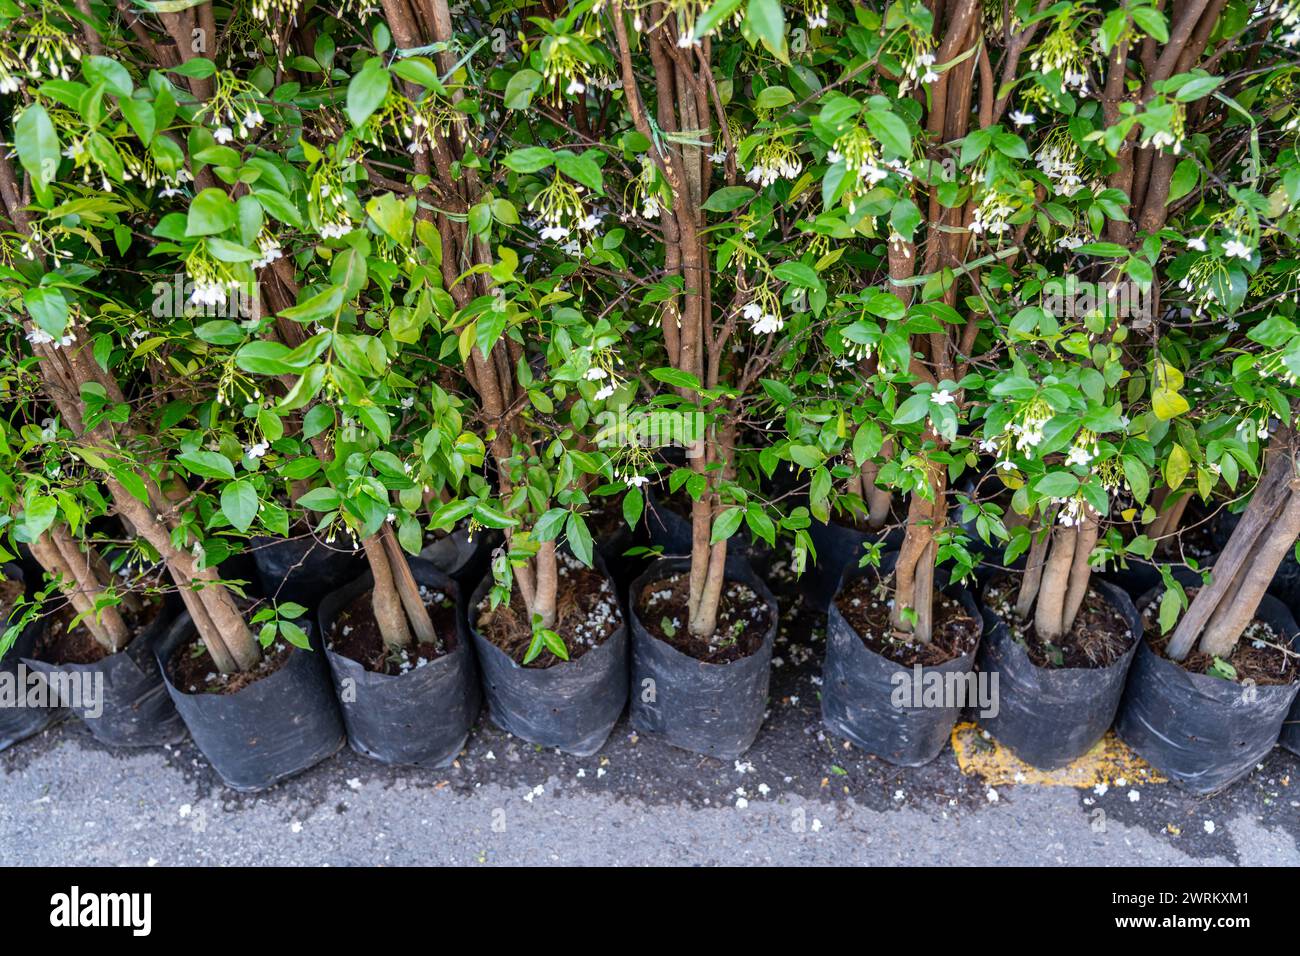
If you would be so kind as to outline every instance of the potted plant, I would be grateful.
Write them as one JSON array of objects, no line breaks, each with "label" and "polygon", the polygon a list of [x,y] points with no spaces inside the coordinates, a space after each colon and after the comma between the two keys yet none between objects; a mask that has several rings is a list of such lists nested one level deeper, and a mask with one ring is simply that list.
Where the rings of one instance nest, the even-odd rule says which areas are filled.
[{"label": "potted plant", "polygon": [[[137,281],[111,282],[102,279],[115,268],[101,240],[123,241],[121,207],[108,199],[86,225],[101,234],[84,246],[61,223],[41,217],[63,197],[70,181],[95,173],[105,195],[117,191],[181,193],[189,177],[213,182],[212,164],[197,160],[189,170],[177,141],[157,117],[211,143],[213,111],[218,102],[249,119],[255,108],[252,87],[215,74],[188,41],[177,46],[187,64],[176,78],[190,89],[185,95],[164,80],[138,92],[128,64],[95,54],[80,63],[76,81],[68,64],[80,60],[78,41],[102,50],[93,25],[55,34],[51,40],[62,52],[45,63],[68,87],[24,83],[14,121],[17,161],[0,163],[0,193],[23,246],[5,280],[21,299],[27,318],[25,330],[49,399],[79,448],[79,456],[104,484],[115,515],[154,559],[163,561],[187,609],[163,645],[168,655],[181,648],[184,661],[207,658],[212,673],[228,677],[227,706],[235,711],[242,703],[235,689],[295,655],[263,658],[262,640],[291,638],[307,648],[306,634],[288,615],[269,609],[274,621],[246,614],[215,568],[265,508],[264,528],[277,526],[259,470],[270,441],[244,442],[242,432],[276,429],[279,416],[261,407],[252,389],[231,390],[228,364],[204,365],[236,326],[230,319],[202,322],[189,307],[219,290],[223,303],[236,283],[252,283],[265,208],[251,196],[235,215],[235,199],[207,184],[185,211],[162,214],[155,221],[159,255],[176,254],[195,290],[175,301]],[[274,767],[261,768],[274,778],[300,769],[339,746],[342,736],[319,657],[314,665],[303,649],[301,677],[325,692],[326,710],[297,715],[300,724],[287,735],[300,737],[303,722],[321,731],[309,748],[276,748],[276,735],[294,720],[281,711],[278,725],[259,715],[259,742]],[[177,399],[147,416],[132,414],[130,393],[162,382]],[[100,123],[113,116],[113,148],[63,152],[63,144],[97,137]],[[176,117],[176,96],[192,95],[202,102],[191,118]],[[219,717],[197,737],[202,748],[232,725]],[[250,399],[235,418],[213,414],[236,395]],[[84,91],[102,105],[89,112],[77,112],[77,96]],[[159,332],[148,349],[135,348],[141,333]],[[162,340],[173,343],[163,362],[157,351]],[[156,43],[138,48],[146,58],[160,49]],[[249,741],[241,727],[234,752]],[[177,661],[162,657],[163,676]],[[210,15],[206,4],[186,17]],[[267,694],[279,707],[292,700]],[[200,719],[201,708],[187,708],[191,719]],[[204,369],[221,376],[204,383]],[[173,699],[187,694],[172,683]],[[133,157],[134,167],[121,158],[124,149]]]}]

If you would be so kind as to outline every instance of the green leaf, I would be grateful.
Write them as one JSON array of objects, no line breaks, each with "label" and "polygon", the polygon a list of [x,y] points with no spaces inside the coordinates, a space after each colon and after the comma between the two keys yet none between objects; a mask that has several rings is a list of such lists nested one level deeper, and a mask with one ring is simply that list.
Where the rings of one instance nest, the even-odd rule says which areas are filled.
[{"label": "green leaf", "polygon": [[93,84],[102,83],[109,92],[118,97],[130,97],[133,87],[130,75],[126,68],[116,61],[104,56],[93,55],[83,59],[82,66],[83,75]]},{"label": "green leaf", "polygon": [[623,497],[622,506],[623,515],[630,528],[634,529],[639,525],[644,509],[644,496],[640,487],[629,487]]},{"label": "green leaf", "polygon": [[872,135],[889,151],[902,158],[911,158],[911,137],[906,123],[892,112],[880,109],[870,109],[865,116],[867,126]]},{"label": "green leaf", "polygon": [[156,116],[153,104],[125,96],[118,100],[119,107],[133,130],[143,143],[147,145],[151,143],[156,131]]},{"label": "green leaf", "polygon": [[730,18],[741,5],[742,0],[718,0],[695,20],[694,31],[701,38],[708,35],[715,29]]},{"label": "green leaf", "polygon": [[44,205],[50,205],[54,195],[50,187],[56,178],[61,160],[61,150],[59,140],[49,116],[41,105],[33,104],[25,109],[18,117],[14,125],[14,143],[21,165],[31,178],[37,199]]},{"label": "green leaf", "polygon": [[919,393],[911,396],[898,408],[892,420],[893,425],[906,425],[925,419],[929,413],[931,403],[929,393]]},{"label": "green leaf", "polygon": [[390,91],[392,79],[388,70],[383,67],[381,59],[376,57],[367,61],[365,65],[350,81],[347,93],[347,113],[354,127],[361,127],[382,104]]},{"label": "green leaf", "polygon": [[1166,205],[1171,204],[1191,192],[1198,185],[1200,178],[1200,169],[1194,160],[1188,158],[1182,160],[1176,168],[1172,176],[1166,201]]},{"label": "green leaf", "polygon": [[58,505],[55,498],[42,495],[35,495],[25,503],[24,514],[24,530],[30,540],[34,540],[46,531],[53,524],[58,512]]},{"label": "green leaf", "polygon": [[1153,7],[1138,6],[1131,9],[1132,15],[1138,26],[1148,35],[1160,43],[1168,43],[1169,36],[1167,27],[1163,15]]},{"label": "green leaf", "polygon": [[1164,466],[1164,473],[1165,483],[1171,491],[1176,490],[1184,481],[1191,467],[1191,460],[1186,450],[1180,445],[1174,445]]},{"label": "green leaf", "polygon": [[703,210],[717,212],[729,212],[742,206],[750,200],[754,193],[752,188],[744,186],[729,186],[720,188],[712,193],[702,205]]},{"label": "green leaf", "polygon": [[237,209],[225,191],[217,188],[209,188],[201,191],[191,202],[186,221],[186,237],[193,237],[213,235],[227,231],[237,225]]},{"label": "green leaf", "polygon": [[700,391],[702,387],[700,381],[693,374],[672,368],[655,368],[650,371],[651,376],[660,381],[673,387],[687,390]]},{"label": "green leaf", "polygon": [[242,532],[248,530],[256,516],[258,508],[258,496],[252,482],[245,478],[226,485],[221,491],[221,508],[226,517],[236,529]]},{"label": "green leaf", "polygon": [[515,150],[506,156],[504,163],[509,169],[519,173],[532,173],[546,168],[555,162],[555,156],[550,150],[543,147],[527,147]]},{"label": "green leaf", "polygon": [[602,173],[598,164],[591,158],[585,155],[579,156],[566,152],[554,153],[554,158],[557,168],[566,176],[586,186],[600,196],[604,194]]},{"label": "green leaf", "polygon": [[281,317],[305,324],[317,321],[336,314],[342,306],[346,290],[341,286],[332,286],[302,302],[279,313]]},{"label": "green leaf", "polygon": [[1169,388],[1155,388],[1152,394],[1152,407],[1154,412],[1159,419],[1168,421],[1188,411],[1190,406],[1187,400],[1178,392]]},{"label": "green leaf", "polygon": [[233,466],[229,459],[219,453],[203,450],[181,453],[176,459],[191,472],[204,478],[219,479],[234,479],[235,475]]},{"label": "green leaf", "polygon": [[585,565],[589,567],[593,566],[593,542],[591,534],[583,518],[575,512],[571,512],[566,523],[566,539],[575,556]]},{"label": "green leaf", "polygon": [[738,529],[745,516],[745,510],[735,505],[725,510],[714,520],[709,544],[714,544],[729,539]]},{"label": "green leaf", "polygon": [[52,337],[59,340],[65,333],[69,312],[67,300],[61,291],[55,288],[37,286],[24,291],[23,296],[24,306],[35,324]]},{"label": "green leaf", "polygon": [[782,59],[786,59],[787,53],[785,34],[785,22],[781,3],[777,0],[749,0],[745,21],[745,24],[770,52]]},{"label": "green leaf", "polygon": [[1046,473],[1034,483],[1034,491],[1041,496],[1059,499],[1069,498],[1079,490],[1079,479],[1072,474],[1062,471]]},{"label": "green leaf", "polygon": [[321,487],[308,491],[294,502],[299,506],[313,511],[326,512],[335,510],[341,505],[341,497],[335,489],[328,487]]},{"label": "green leaf", "polygon": [[279,626],[280,634],[292,645],[303,650],[311,650],[308,634],[297,624],[287,620],[279,620]]},{"label": "green leaf", "polygon": [[758,95],[755,101],[756,108],[763,109],[775,109],[789,104],[794,101],[794,94],[787,88],[783,86],[768,86]]},{"label": "green leaf", "polygon": [[511,77],[505,89],[504,102],[507,109],[516,110],[525,109],[530,103],[536,91],[540,86],[542,81],[542,76],[533,69],[523,69]]}]

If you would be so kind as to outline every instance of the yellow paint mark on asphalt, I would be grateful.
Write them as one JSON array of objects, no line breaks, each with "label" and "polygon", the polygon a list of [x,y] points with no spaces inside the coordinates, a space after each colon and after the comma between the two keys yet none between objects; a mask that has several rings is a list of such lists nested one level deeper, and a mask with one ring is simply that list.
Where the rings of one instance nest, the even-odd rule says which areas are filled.
[{"label": "yellow paint mark on asphalt", "polygon": [[961,772],[968,775],[977,775],[988,785],[1032,784],[1090,789],[1099,784],[1114,785],[1122,778],[1128,784],[1166,783],[1167,779],[1144,761],[1112,732],[1108,733],[1092,750],[1065,767],[1052,771],[1040,770],[1025,763],[991,737],[985,737],[976,723],[962,722],[954,728],[951,740]]}]

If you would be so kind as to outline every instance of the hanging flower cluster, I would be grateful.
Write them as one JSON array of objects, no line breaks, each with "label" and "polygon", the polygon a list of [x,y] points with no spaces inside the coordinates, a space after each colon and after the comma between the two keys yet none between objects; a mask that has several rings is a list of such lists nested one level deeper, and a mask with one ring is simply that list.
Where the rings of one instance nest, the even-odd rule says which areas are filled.
[{"label": "hanging flower cluster", "polygon": [[545,241],[567,242],[574,233],[593,233],[601,224],[599,215],[589,212],[582,199],[583,186],[571,183],[557,173],[550,184],[537,192],[529,202],[528,209],[538,214],[539,235]]},{"label": "hanging flower cluster", "polygon": [[974,212],[969,228],[972,233],[993,236],[1000,243],[1002,235],[1012,228],[1007,218],[1015,214],[1020,205],[1020,198],[998,187],[987,188]]},{"label": "hanging flower cluster", "polygon": [[904,95],[911,89],[918,85],[927,85],[938,81],[939,75],[935,69],[936,61],[936,42],[930,33],[921,30],[909,22],[904,34],[907,47],[901,58],[903,63],[903,76],[899,88],[899,95]]},{"label": "hanging flower cluster", "polygon": [[1082,159],[1078,148],[1067,129],[1059,128],[1049,135],[1035,154],[1035,162],[1038,168],[1050,181],[1054,192],[1067,197],[1072,196],[1083,187]]},{"label": "hanging flower cluster", "polygon": [[796,180],[802,171],[803,165],[796,150],[778,137],[774,137],[759,145],[754,151],[751,157],[751,167],[746,174],[746,181],[765,187],[771,186],[779,179]]},{"label": "hanging flower cluster", "polygon": [[809,31],[827,27],[829,21],[829,5],[821,0],[802,0],[802,7]]},{"label": "hanging flower cluster", "polygon": [[880,152],[873,137],[861,127],[853,126],[838,137],[826,157],[829,163],[843,162],[846,171],[852,178],[844,193],[850,213],[856,212],[856,201],[893,173],[910,180],[913,174],[902,159],[882,160]]},{"label": "hanging flower cluster", "polygon": [[82,52],[70,35],[51,23],[43,11],[40,19],[33,23],[21,40],[16,51],[16,62],[0,63],[0,92],[15,92],[21,84],[17,69],[24,69],[29,80],[38,81],[44,76],[53,79],[71,80],[74,69],[82,57]]},{"label": "hanging flower cluster", "polygon": [[346,207],[350,195],[344,185],[341,173],[337,167],[327,162],[319,165],[312,177],[309,198],[319,220],[318,231],[322,238],[340,238],[357,227]]},{"label": "hanging flower cluster", "polygon": [[765,285],[755,290],[754,298],[742,308],[742,317],[750,323],[751,331],[756,335],[769,335],[780,331],[784,326],[780,303],[774,292]]},{"label": "hanging flower cluster", "polygon": [[227,144],[239,138],[247,138],[266,122],[257,102],[261,94],[259,90],[250,83],[237,77],[229,71],[219,71],[213,75],[214,92],[210,98],[202,103],[194,115],[194,122],[208,122],[212,127],[214,139],[221,144]]},{"label": "hanging flower cluster", "polygon": [[1156,129],[1146,132],[1141,142],[1143,148],[1163,149],[1169,147],[1176,156],[1182,152],[1186,113],[1182,103],[1170,103],[1168,129]]},{"label": "hanging flower cluster", "polygon": [[1083,428],[1077,435],[1067,455],[1065,463],[1068,467],[1076,465],[1086,467],[1100,455],[1098,436],[1093,432]]},{"label": "hanging flower cluster", "polygon": [[232,291],[239,288],[240,282],[228,265],[215,259],[208,253],[206,245],[200,241],[185,259],[185,271],[187,283],[192,284],[193,289],[188,302],[201,310],[226,304]]},{"label": "hanging flower cluster", "polygon": [[625,206],[629,212],[620,217],[624,222],[629,214],[635,214],[639,209],[641,217],[647,220],[658,219],[663,207],[661,197],[664,187],[659,170],[647,155],[643,154],[639,157],[641,165],[638,175],[632,180],[625,194]]},{"label": "hanging flower cluster", "polygon": [[465,115],[457,110],[449,100],[432,92],[418,101],[413,101],[398,91],[392,89],[381,106],[357,132],[357,140],[377,147],[404,150],[414,156],[436,148],[438,136],[446,140],[453,127],[465,124]]},{"label": "hanging flower cluster", "polygon": [[1032,69],[1047,73],[1058,72],[1061,76],[1064,89],[1073,89],[1085,96],[1092,92],[1091,73],[1094,55],[1090,50],[1080,45],[1076,36],[1076,27],[1068,12],[1054,22],[1053,28],[1044,38],[1042,42],[1029,56]]}]

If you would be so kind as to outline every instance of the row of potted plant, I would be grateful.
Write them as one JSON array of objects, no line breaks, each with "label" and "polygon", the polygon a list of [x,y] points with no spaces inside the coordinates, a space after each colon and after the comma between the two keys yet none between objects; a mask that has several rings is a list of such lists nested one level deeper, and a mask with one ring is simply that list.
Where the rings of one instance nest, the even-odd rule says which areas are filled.
[{"label": "row of potted plant", "polygon": [[[563,595],[584,595],[561,620],[562,646],[532,654],[526,628],[504,642],[485,596],[493,576],[487,572],[468,605],[460,599],[462,582],[485,570],[473,559],[448,575],[433,559],[408,559],[438,637],[408,653],[385,650],[368,603],[374,582],[369,572],[346,582],[320,577],[319,639],[307,654],[286,646],[291,661],[256,681],[213,694],[198,694],[198,672],[179,652],[192,637],[193,626],[163,609],[126,650],[89,664],[54,664],[28,648],[50,628],[39,622],[28,629],[21,661],[42,673],[99,671],[107,676],[108,695],[87,725],[101,742],[122,746],[174,743],[183,731],[171,700],[224,780],[237,789],[261,789],[328,757],[346,740],[357,752],[393,765],[446,766],[459,754],[478,715],[480,671],[493,723],[529,742],[582,755],[598,751],[632,697],[631,721],[638,731],[700,753],[729,759],[743,754],[758,734],[767,704],[767,680],[778,611],[770,592],[740,557],[732,569],[738,600],[724,603],[724,617],[745,625],[724,648],[703,648],[681,641],[662,609],[684,560],[657,558],[622,590],[598,560],[592,569],[562,552]],[[1199,792],[1214,792],[1246,774],[1278,741],[1295,752],[1296,690],[1278,641],[1299,631],[1287,608],[1267,595],[1257,610],[1243,654],[1258,668],[1259,686],[1214,673],[1187,672],[1161,657],[1142,637],[1159,638],[1157,590],[1131,598],[1117,585],[1094,579],[1080,618],[1060,641],[1044,641],[1015,603],[1023,584],[992,563],[983,569],[979,595],[958,587],[939,598],[940,618],[931,647],[889,639],[884,580],[897,556],[870,544],[866,566],[845,569],[829,603],[821,704],[828,728],[889,762],[915,766],[935,759],[963,709],[986,705],[960,681],[974,670],[998,675],[992,712],[978,714],[981,725],[1028,763],[1046,770],[1064,766],[1093,748],[1115,719],[1121,736],[1177,782]],[[336,552],[288,543],[313,570],[339,563]],[[16,737],[43,729],[54,712],[26,712]],[[1173,574],[1189,588],[1201,585],[1202,577],[1182,567]],[[495,543],[488,537],[474,549],[488,555]]]},{"label": "row of potted plant", "polygon": [[[203,749],[242,787],[266,782],[253,766],[277,748],[315,760],[343,744],[335,699],[359,729],[362,698],[424,681],[453,714],[414,749],[383,751],[388,733],[430,716],[402,695],[360,739],[378,756],[438,762],[458,747],[476,658],[495,719],[524,736],[560,735],[575,752],[597,748],[630,672],[633,723],[672,742],[721,755],[745,749],[761,717],[776,610],[754,571],[780,546],[829,600],[845,568],[860,567],[828,614],[839,720],[853,722],[881,687],[858,652],[960,674],[979,658],[1026,679],[1054,674],[1031,695],[1036,714],[1083,669],[1129,690],[1120,733],[1154,752],[1174,682],[1279,702],[1296,684],[1284,626],[1255,620],[1300,531],[1295,424],[1300,403],[1297,105],[1290,93],[1295,3],[1186,5],[895,0],[869,4],[576,0],[531,9],[413,0],[308,7],[187,0],[130,12],[104,2],[0,3],[0,206],[5,559],[31,554],[33,591],[63,603],[34,638],[28,628],[52,603],[21,603],[0,649],[31,638],[31,661],[100,669],[122,707],[95,732],[126,744],[180,733],[158,681]],[[618,537],[658,514],[674,543],[623,611],[597,555],[626,567]],[[1119,563],[1160,589],[1151,624],[1117,607],[1093,571]],[[485,532],[499,534],[484,572],[452,581],[409,559],[428,547],[452,561]],[[1208,564],[1188,516],[1191,501],[1240,519],[1220,543],[1210,577],[1179,578]],[[862,740],[904,732],[903,758],[921,759],[939,736],[893,709]],[[1195,766],[1211,738],[1254,753],[1255,741],[1198,702],[1209,727],[1180,749]],[[989,562],[1005,569],[981,584],[1004,627],[986,627],[970,586]],[[572,682],[600,672],[610,693],[579,715]],[[1053,716],[1083,741],[1110,715]],[[725,705],[713,685],[723,673],[743,690]]]}]

